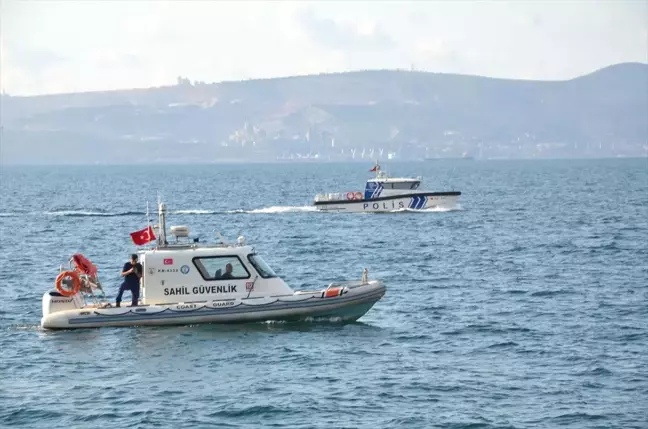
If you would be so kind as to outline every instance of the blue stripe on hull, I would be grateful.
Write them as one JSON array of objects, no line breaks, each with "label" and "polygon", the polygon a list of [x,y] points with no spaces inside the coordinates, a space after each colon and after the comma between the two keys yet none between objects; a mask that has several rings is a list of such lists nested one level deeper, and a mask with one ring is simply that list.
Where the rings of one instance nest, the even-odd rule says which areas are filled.
[{"label": "blue stripe on hull", "polygon": [[408,207],[410,209],[419,210],[424,208],[427,202],[427,197],[425,196],[415,196],[411,198],[410,203]]}]

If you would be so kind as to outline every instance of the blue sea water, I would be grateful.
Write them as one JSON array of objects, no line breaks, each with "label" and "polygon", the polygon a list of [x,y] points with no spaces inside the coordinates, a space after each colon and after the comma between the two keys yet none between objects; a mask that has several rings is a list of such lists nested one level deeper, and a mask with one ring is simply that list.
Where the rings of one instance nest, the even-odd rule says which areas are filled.
[{"label": "blue sea water", "polygon": [[[384,164],[393,175],[423,175],[423,189],[463,191],[458,210],[382,214],[316,213],[309,206],[315,192],[361,190],[371,164],[317,164],[73,167],[2,167],[0,186],[0,427],[49,428],[133,427],[190,428],[647,428],[648,422],[648,160],[544,161],[457,161]],[[387,284],[387,295],[356,323],[262,323],[242,325],[111,328],[56,332],[40,330],[41,298],[72,253],[81,252],[98,265],[103,282],[113,300],[119,284],[118,271],[134,249],[128,233],[144,227],[146,200],[153,204],[160,190],[171,211],[170,224],[188,224],[203,240],[213,239],[216,230],[232,240],[242,233],[293,288],[321,287],[334,280],[360,278],[363,267]]]}]

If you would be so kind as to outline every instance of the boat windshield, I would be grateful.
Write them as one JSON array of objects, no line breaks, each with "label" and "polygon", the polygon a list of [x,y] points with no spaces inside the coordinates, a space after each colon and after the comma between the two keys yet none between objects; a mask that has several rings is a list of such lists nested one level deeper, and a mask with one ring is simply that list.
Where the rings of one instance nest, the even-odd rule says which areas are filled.
[{"label": "boat windshield", "polygon": [[277,275],[263,259],[260,255],[256,254],[248,254],[248,259],[254,267],[259,273],[263,278],[268,278],[277,277]]}]

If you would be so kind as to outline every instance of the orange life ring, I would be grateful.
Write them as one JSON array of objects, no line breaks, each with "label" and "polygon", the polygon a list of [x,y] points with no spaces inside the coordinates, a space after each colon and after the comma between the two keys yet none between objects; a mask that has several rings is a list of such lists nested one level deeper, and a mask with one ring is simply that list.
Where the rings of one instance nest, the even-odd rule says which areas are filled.
[{"label": "orange life ring", "polygon": [[357,200],[363,199],[362,193],[360,192],[356,192],[354,198],[355,199],[359,199]]},{"label": "orange life ring", "polygon": [[81,274],[89,275],[91,277],[96,278],[97,272],[97,267],[91,263],[91,261],[81,254],[74,254],[72,259],[77,271]]},{"label": "orange life ring", "polygon": [[347,192],[346,195],[347,200],[353,200],[354,198],[354,193],[352,192]]},{"label": "orange life ring", "polygon": [[[74,271],[62,271],[57,277],[55,283],[57,291],[62,295],[67,297],[72,296],[76,294],[80,291],[81,287],[81,282],[78,274]],[[71,290],[63,288],[62,283],[66,277],[70,277],[72,280],[73,289]]]}]

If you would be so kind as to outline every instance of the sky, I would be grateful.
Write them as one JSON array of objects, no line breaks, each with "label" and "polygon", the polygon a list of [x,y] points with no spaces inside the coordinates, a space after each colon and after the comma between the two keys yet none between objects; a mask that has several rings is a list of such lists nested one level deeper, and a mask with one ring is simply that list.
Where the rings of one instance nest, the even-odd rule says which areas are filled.
[{"label": "sky", "polygon": [[371,69],[408,69],[522,79],[554,80],[569,79],[620,62],[648,62],[648,0],[504,1],[375,1],[366,2],[338,1],[240,1],[70,0],[0,0],[0,81],[3,91],[11,95],[31,95],[149,87],[174,84],[180,75],[194,81],[214,82]]}]

